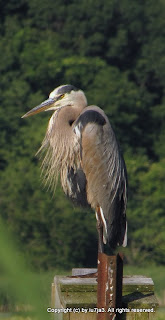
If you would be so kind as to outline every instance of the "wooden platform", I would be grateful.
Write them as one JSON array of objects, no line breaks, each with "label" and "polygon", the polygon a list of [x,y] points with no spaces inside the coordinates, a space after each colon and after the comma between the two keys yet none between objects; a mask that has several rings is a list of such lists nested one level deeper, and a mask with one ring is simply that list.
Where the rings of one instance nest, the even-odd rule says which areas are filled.
[{"label": "wooden platform", "polygon": [[[69,277],[55,276],[52,286],[52,305],[48,311],[54,315],[54,319],[61,320],[96,320],[98,312],[105,311],[103,310],[97,309],[97,278],[92,276],[82,277],[81,276],[90,272],[91,273],[97,271],[96,269],[73,269],[72,274],[75,277]],[[122,308],[116,309],[116,319],[131,320],[136,320],[140,319],[145,320],[151,320],[155,318],[155,312],[158,306],[158,303],[154,294],[154,284],[151,278],[148,278],[144,276],[124,276],[123,281]],[[109,310],[110,313],[113,310]],[[107,318],[108,320],[108,313]]]}]

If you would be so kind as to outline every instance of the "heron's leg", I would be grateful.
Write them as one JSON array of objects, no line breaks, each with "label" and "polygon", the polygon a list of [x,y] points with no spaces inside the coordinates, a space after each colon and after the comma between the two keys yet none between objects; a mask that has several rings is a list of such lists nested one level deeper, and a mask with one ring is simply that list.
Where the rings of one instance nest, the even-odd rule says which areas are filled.
[{"label": "heron's leg", "polygon": [[104,249],[103,244],[103,226],[101,217],[100,212],[100,208],[98,207],[97,206],[96,211],[97,224],[98,238],[98,252],[103,253]]},{"label": "heron's leg", "polygon": [[97,223],[98,238],[98,252],[103,253],[103,227],[99,225],[101,224]]}]

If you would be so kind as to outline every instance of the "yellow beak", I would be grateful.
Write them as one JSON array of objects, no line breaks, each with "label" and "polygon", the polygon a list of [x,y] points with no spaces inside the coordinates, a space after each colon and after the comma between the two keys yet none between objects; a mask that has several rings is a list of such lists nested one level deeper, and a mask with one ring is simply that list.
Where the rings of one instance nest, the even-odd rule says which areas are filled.
[{"label": "yellow beak", "polygon": [[28,112],[21,117],[23,118],[28,117],[41,112],[44,111],[48,110],[52,104],[53,104],[57,101],[59,97],[55,98],[50,98],[46,100],[39,105],[35,107]]}]

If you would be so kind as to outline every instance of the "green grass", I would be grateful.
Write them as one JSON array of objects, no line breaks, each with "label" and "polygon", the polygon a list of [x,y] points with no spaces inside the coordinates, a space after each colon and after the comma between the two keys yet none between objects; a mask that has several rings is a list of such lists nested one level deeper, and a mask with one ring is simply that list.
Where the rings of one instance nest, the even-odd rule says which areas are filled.
[{"label": "green grass", "polygon": [[155,320],[164,320],[165,318],[165,309],[160,308],[157,312],[155,318]]},{"label": "green grass", "polygon": [[[53,281],[54,276],[57,275],[67,275],[71,274],[71,270],[67,272],[62,270],[55,270],[57,269],[48,272],[44,272],[32,273],[28,274],[29,282],[29,283],[25,282],[26,287],[28,284],[27,290],[28,296],[32,288],[32,291],[35,283],[36,292],[38,292],[39,303],[46,309],[50,305],[51,295],[51,285]],[[17,294],[17,286],[13,291],[13,280],[11,276],[9,275],[7,276],[2,273],[2,275],[0,275],[0,311],[4,311],[8,312],[13,311],[28,310],[29,308],[28,306],[26,307],[27,302],[24,303],[24,298],[20,297],[20,294]],[[20,283],[18,283],[18,291],[21,291],[20,287]]]}]

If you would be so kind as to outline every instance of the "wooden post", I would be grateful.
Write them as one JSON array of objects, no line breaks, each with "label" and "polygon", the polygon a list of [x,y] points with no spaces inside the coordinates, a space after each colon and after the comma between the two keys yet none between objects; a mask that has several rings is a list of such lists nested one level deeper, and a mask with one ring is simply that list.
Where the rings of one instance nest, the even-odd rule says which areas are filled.
[{"label": "wooden post", "polygon": [[100,252],[98,255],[98,277],[97,296],[98,320],[114,320],[116,316],[115,311],[116,307],[121,308],[122,304],[122,289],[123,267],[123,260],[121,254],[118,254],[114,256],[109,256]]},{"label": "wooden post", "polygon": [[[93,272],[97,272],[97,269],[87,269],[74,269],[73,276],[56,276],[53,282],[52,301],[52,305],[48,307],[47,312],[52,314],[54,320],[97,320],[98,316],[97,299],[97,275],[93,276]],[[116,316],[115,320],[118,318],[128,320],[135,320],[139,319],[144,320],[152,320],[156,319],[155,312],[158,306],[157,300],[154,294],[154,284],[151,278],[147,278],[144,276],[123,276],[123,290],[122,307],[116,309]],[[91,273],[91,276],[88,274]]]}]

